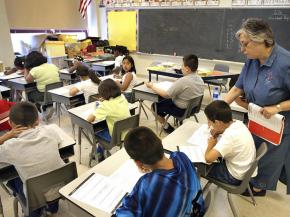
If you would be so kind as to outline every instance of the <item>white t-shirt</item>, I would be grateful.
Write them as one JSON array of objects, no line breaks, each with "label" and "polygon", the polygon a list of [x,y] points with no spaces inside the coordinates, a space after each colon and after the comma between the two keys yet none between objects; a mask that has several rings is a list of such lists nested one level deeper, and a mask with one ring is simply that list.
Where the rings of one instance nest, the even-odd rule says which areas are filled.
[{"label": "white t-shirt", "polygon": [[87,104],[88,102],[89,95],[90,96],[98,93],[98,84],[95,83],[90,80],[92,79],[87,79],[89,80],[82,81],[76,84],[76,88],[83,92],[84,94],[85,100]]},{"label": "white t-shirt", "polygon": [[40,126],[35,128],[26,130],[20,134],[17,138],[13,138],[8,140],[1,145],[0,146],[0,162],[8,163],[13,164],[23,182],[29,178],[43,174],[57,169],[63,166],[64,163],[60,156],[59,151],[58,145],[61,143],[61,139],[56,131],[50,126]]},{"label": "white t-shirt", "polygon": [[122,64],[123,58],[126,56],[124,55],[120,56],[117,56],[115,59],[115,68],[118,67],[120,67]]},{"label": "white t-shirt", "polygon": [[[250,132],[246,126],[239,120],[235,120],[224,132],[221,137],[217,144],[215,145],[214,149],[218,151],[222,156],[225,160],[227,168],[230,174],[238,180],[242,180],[245,174],[251,166],[252,162],[256,159],[256,150],[255,146],[254,141]],[[257,172],[255,170],[253,176],[256,176]]]},{"label": "white t-shirt", "polygon": [[135,72],[127,72],[127,73],[123,75],[122,79],[122,83],[124,83],[125,80],[127,75],[130,73],[133,75],[133,78],[130,83],[126,90],[123,92],[128,93],[132,92],[133,87],[138,83],[137,78]]}]

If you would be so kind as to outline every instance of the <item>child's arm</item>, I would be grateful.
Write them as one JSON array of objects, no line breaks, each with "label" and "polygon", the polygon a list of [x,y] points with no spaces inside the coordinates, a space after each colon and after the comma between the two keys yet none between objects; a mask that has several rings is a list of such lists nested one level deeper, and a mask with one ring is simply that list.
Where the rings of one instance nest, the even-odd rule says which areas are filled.
[{"label": "child's arm", "polygon": [[205,159],[207,163],[211,163],[217,159],[219,157],[221,157],[221,155],[217,150],[213,149],[217,143],[217,139],[216,137],[210,136],[208,139],[208,145],[207,149],[205,153]]},{"label": "child's arm", "polygon": [[12,138],[16,137],[23,131],[27,129],[27,127],[17,126],[10,131],[1,136],[0,137],[0,144],[2,144],[6,141]]},{"label": "child's arm", "polygon": [[162,97],[165,98],[170,98],[170,97],[166,91],[157,87],[151,82],[147,82],[145,83],[147,87],[147,88],[151,89],[156,93]]},{"label": "child's arm", "polygon": [[4,75],[9,75],[14,73],[18,70],[14,67],[12,69],[4,71]]},{"label": "child's arm", "polygon": [[81,91],[76,87],[72,87],[69,92],[70,97],[71,96],[74,96],[79,92]]}]

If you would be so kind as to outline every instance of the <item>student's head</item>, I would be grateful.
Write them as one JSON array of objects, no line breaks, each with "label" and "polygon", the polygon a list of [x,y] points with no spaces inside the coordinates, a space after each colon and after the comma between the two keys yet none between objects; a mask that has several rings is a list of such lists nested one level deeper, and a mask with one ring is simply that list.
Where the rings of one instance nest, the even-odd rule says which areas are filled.
[{"label": "student's head", "polygon": [[122,65],[122,74],[124,74],[128,72],[135,72],[136,74],[136,70],[134,60],[131,56],[126,56],[123,58]]},{"label": "student's head", "polygon": [[34,67],[36,67],[41,65],[45,63],[47,63],[47,58],[42,55],[43,54],[37,51],[33,51],[31,52],[26,56],[25,61],[24,67],[29,70],[33,68]]},{"label": "student's head", "polygon": [[114,55],[115,57],[125,55],[129,54],[128,53],[128,51],[126,47],[124,46],[122,46],[116,45],[114,49]]},{"label": "student's head", "polygon": [[86,66],[81,64],[79,64],[76,69],[76,73],[79,77],[80,75],[80,79],[83,80],[91,79],[91,81],[97,84],[99,84],[101,80],[98,77],[94,71],[90,69]]},{"label": "student's head", "polygon": [[98,91],[101,97],[105,100],[109,100],[111,98],[115,98],[121,95],[121,91],[119,87],[114,80],[110,79],[105,79],[107,80],[104,80],[99,84]]},{"label": "student's head", "polygon": [[158,137],[152,130],[146,127],[138,127],[134,129],[130,131],[129,131],[124,140],[124,146],[126,151],[131,158],[135,161],[137,165],[141,170],[146,169],[150,169],[158,162],[163,159],[164,153],[164,152],[161,140]]},{"label": "student's head", "polygon": [[39,123],[38,111],[35,105],[29,102],[19,102],[12,107],[10,111],[9,117],[12,128],[18,125],[20,125],[24,127],[34,127],[38,125]]},{"label": "student's head", "polygon": [[192,54],[188,55],[187,55],[183,57],[183,64],[182,71],[184,75],[185,73],[185,75],[193,72],[197,72],[196,71],[198,67],[198,59],[196,55]]},{"label": "student's head", "polygon": [[226,126],[232,122],[232,114],[230,106],[224,101],[220,100],[217,100],[210,103],[210,104],[206,106],[204,112],[206,116],[208,121],[208,125],[217,131],[223,132],[227,127]]},{"label": "student's head", "polygon": [[24,56],[20,57],[16,57],[14,60],[14,66],[15,66],[17,70],[24,70],[24,66],[25,58]]}]

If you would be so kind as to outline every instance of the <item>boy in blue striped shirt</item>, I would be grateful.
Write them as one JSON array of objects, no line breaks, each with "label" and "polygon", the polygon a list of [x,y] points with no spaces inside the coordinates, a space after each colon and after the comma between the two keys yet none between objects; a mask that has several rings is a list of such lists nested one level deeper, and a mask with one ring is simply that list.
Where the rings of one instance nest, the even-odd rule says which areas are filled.
[{"label": "boy in blue striped shirt", "polygon": [[[196,197],[197,193],[200,189],[200,183],[196,173],[196,171],[191,162],[185,154],[180,152],[173,152],[168,159],[165,155],[161,141],[153,131],[145,127],[139,127],[130,131],[125,138],[124,145],[129,156],[133,159],[140,170],[146,174],[139,179],[132,192],[123,199],[121,207],[116,210],[116,217],[130,216],[139,217],[181,217],[190,216],[192,209],[192,200]],[[201,211],[204,212],[204,202],[201,195],[198,201],[201,207]]]}]

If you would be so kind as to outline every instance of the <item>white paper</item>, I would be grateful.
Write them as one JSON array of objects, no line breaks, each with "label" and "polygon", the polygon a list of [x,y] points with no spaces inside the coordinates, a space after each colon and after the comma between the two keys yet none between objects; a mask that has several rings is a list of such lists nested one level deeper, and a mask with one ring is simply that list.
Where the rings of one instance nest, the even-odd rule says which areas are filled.
[{"label": "white paper", "polygon": [[120,202],[125,195],[126,195],[126,191],[125,191],[117,185],[112,184],[108,178],[99,174],[95,174],[92,176],[81,185],[75,192],[71,194],[71,197],[82,202],[104,211],[104,212],[111,213]]},{"label": "white paper", "polygon": [[67,68],[59,70],[60,74],[61,73],[69,74],[69,70]]},{"label": "white paper", "polygon": [[109,177],[111,182],[120,186],[121,188],[127,192],[131,192],[136,184],[140,177],[144,175],[144,173],[141,173],[136,165],[132,159],[128,160],[116,171]]},{"label": "white paper", "polygon": [[93,114],[93,112],[97,109],[95,108],[91,108],[81,113],[80,117],[84,118],[82,119],[87,119],[88,116],[92,114]]},{"label": "white paper", "polygon": [[275,132],[280,133],[284,125],[284,116],[279,114],[276,114],[272,116],[270,117],[272,118],[266,119],[260,112],[262,108],[262,107],[252,103],[249,104],[248,113],[249,119],[271,130]]},{"label": "white paper", "polygon": [[173,82],[167,81],[162,81],[164,82],[160,82],[153,85],[156,86],[156,87],[161,89],[165,91],[166,91],[172,86]]},{"label": "white paper", "polygon": [[203,124],[201,127],[196,130],[193,134],[187,141],[190,144],[197,146],[201,146],[207,148],[208,142],[207,144],[209,136],[211,136],[210,131],[207,124]]},{"label": "white paper", "polygon": [[179,146],[179,151],[185,153],[191,161],[191,162],[200,163],[206,163],[205,156],[205,150],[202,149],[201,146]]}]

